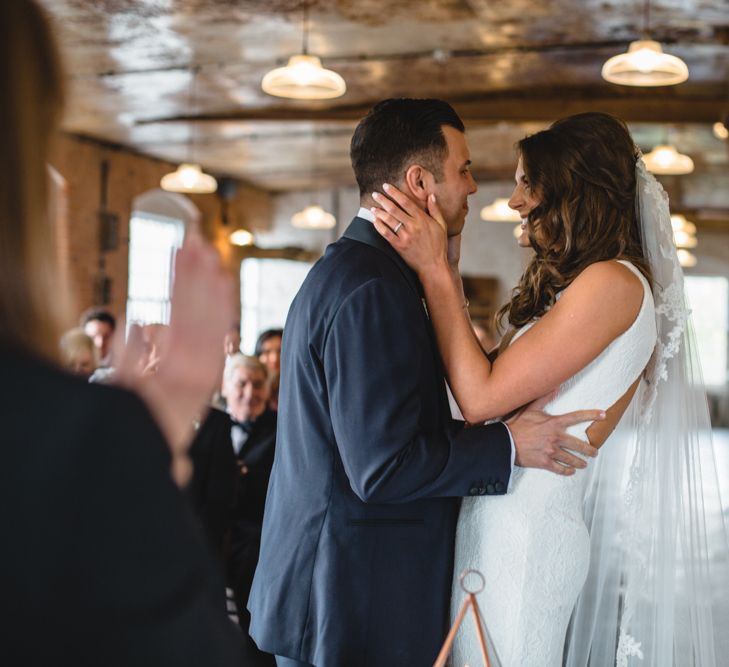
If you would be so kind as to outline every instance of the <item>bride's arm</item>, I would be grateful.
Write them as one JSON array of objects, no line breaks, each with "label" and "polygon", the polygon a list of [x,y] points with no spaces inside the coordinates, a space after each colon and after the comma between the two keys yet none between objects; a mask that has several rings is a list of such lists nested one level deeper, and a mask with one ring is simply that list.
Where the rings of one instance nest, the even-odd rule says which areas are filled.
[{"label": "bride's arm", "polygon": [[[379,196],[376,201],[384,208],[375,210],[377,218],[376,227],[417,273],[424,287],[428,307],[451,388],[466,420],[476,422],[498,417],[553,390],[584,367],[604,350],[610,342],[627,329],[637,316],[643,297],[643,286],[631,271],[617,262],[601,262],[591,265],[579,275],[553,307],[539,322],[506,349],[492,365],[483,353],[473,333],[458,282],[454,278],[447,259],[445,227],[434,200],[429,201],[429,209],[439,222],[391,186],[387,192],[401,208]],[[399,221],[404,223],[396,236],[391,230]]]}]

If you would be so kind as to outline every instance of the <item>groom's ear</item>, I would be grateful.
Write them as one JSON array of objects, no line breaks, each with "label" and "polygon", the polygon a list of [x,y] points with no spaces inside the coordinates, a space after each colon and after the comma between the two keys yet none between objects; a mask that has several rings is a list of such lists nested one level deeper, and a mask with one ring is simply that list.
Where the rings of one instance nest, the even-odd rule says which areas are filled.
[{"label": "groom's ear", "polygon": [[418,164],[409,166],[405,174],[405,183],[413,197],[425,206],[428,197],[431,192],[431,187],[432,176],[428,170]]}]

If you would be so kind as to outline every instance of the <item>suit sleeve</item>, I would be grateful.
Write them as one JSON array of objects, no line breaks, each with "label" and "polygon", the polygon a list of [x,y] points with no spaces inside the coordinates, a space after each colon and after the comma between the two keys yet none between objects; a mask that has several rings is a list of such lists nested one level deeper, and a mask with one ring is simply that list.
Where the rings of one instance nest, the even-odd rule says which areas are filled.
[{"label": "suit sleeve", "polygon": [[[423,419],[424,395],[445,388],[425,386],[423,382],[433,383],[432,345],[424,322],[421,303],[406,284],[382,279],[371,279],[348,296],[335,315],[324,346],[323,363],[328,385],[330,413],[338,449],[353,491],[365,502],[406,502],[419,498],[495,494],[505,493],[511,470],[511,444],[507,428],[500,423],[464,429],[448,419]],[[436,424],[424,431],[423,423]]]}]

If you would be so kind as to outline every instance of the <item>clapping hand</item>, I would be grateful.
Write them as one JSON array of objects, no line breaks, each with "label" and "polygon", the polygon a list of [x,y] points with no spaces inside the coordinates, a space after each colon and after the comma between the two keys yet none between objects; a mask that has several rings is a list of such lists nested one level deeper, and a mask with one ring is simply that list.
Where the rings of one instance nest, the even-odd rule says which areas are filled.
[{"label": "clapping hand", "polygon": [[195,230],[188,232],[183,248],[178,251],[175,261],[175,275],[171,303],[171,320],[162,357],[154,360],[154,373],[148,362],[144,362],[140,330],[132,328],[130,338],[118,369],[119,382],[136,391],[144,399],[166,438],[171,449],[173,460],[172,474],[177,483],[183,485],[190,479],[191,467],[187,452],[193,433],[193,423],[207,407],[210,398],[217,386],[225,359],[219,347],[234,318],[233,291],[232,281],[222,268],[216,253]]}]

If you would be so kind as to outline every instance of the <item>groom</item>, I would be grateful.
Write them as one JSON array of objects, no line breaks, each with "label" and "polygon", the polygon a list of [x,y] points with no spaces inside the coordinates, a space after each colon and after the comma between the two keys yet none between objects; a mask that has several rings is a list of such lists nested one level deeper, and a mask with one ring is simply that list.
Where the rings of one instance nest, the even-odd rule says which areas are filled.
[{"label": "groom", "polygon": [[453,551],[460,496],[506,494],[514,458],[519,465],[550,468],[557,459],[574,465],[577,459],[554,445],[567,444],[566,425],[597,418],[597,410],[553,419],[533,408],[506,425],[501,422],[467,428],[451,419],[438,351],[417,277],[371,226],[371,193],[389,181],[424,205],[434,192],[453,236],[461,233],[467,211],[467,197],[476,191],[461,119],[447,103],[437,100],[390,99],[376,105],[358,125],[351,142],[351,156],[363,207],[340,239],[312,269],[292,305],[285,325],[277,448],[266,504],[260,558],[249,603],[252,619],[250,632],[261,649],[276,654],[278,666],[353,667],[426,667],[434,661],[447,629],[453,570]]}]

